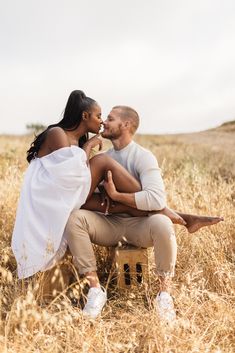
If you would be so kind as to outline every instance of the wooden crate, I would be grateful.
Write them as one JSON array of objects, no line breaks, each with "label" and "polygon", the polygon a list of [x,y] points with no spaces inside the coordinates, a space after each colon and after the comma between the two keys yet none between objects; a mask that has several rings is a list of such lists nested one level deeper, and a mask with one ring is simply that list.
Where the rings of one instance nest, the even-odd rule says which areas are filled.
[{"label": "wooden crate", "polygon": [[123,246],[115,248],[115,254],[114,261],[116,266],[117,272],[117,286],[120,288],[127,289],[133,286],[137,286],[145,282],[148,282],[149,272],[149,266],[148,249],[144,248],[139,248],[129,245],[123,245]]},{"label": "wooden crate", "polygon": [[41,297],[44,300],[50,300],[54,298],[62,292],[65,291],[69,284],[71,276],[71,270],[66,265],[62,264],[56,266],[51,269],[41,273],[40,287],[40,291]]}]

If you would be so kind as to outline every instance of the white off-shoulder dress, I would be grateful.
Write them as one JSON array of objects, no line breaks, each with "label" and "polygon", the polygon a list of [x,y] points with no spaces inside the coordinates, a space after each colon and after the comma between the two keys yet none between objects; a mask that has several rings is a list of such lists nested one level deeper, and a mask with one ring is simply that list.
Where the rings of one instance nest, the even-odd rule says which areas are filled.
[{"label": "white off-shoulder dress", "polygon": [[91,176],[86,154],[80,147],[73,146],[61,148],[43,157],[33,159],[30,163],[26,171],[18,205],[12,240],[12,248],[17,261],[18,278],[25,278],[34,274],[39,271],[43,271],[51,267],[64,255],[67,246],[67,242],[64,234],[64,230],[71,211],[76,208],[80,208],[86,201],[90,189],[91,181]]}]

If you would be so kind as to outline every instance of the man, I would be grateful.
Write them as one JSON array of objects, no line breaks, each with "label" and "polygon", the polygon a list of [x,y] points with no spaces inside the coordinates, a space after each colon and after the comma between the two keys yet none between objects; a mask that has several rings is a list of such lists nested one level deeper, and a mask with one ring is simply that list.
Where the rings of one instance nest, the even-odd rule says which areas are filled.
[{"label": "man", "polygon": [[[149,211],[148,216],[140,217],[132,217],[125,214],[113,214],[107,216],[99,212],[90,211],[98,208],[88,203],[83,207],[88,209],[73,210],[66,227],[66,234],[69,247],[80,274],[84,274],[88,280],[90,287],[86,304],[83,310],[84,313],[94,318],[100,313],[107,300],[105,291],[100,286],[96,271],[96,262],[93,250],[92,243],[104,246],[114,246],[121,242],[128,243],[140,247],[154,247],[156,273],[160,281],[160,291],[156,298],[156,308],[160,318],[170,321],[175,319],[173,300],[170,294],[171,278],[174,274],[177,250],[175,235],[172,221],[176,223],[185,224],[189,232],[193,232],[204,226],[217,223],[223,219],[216,217],[202,217],[175,213],[166,207],[166,198],[163,183],[157,161],[153,154],[133,141],[133,137],[139,125],[139,116],[134,109],[124,106],[115,106],[104,123],[103,137],[111,140],[113,148],[106,152],[128,170],[142,184],[142,190],[135,193],[122,193],[117,191],[113,182],[111,172],[108,173],[107,179],[104,183],[104,187],[107,193],[113,201],[141,211]],[[109,212],[115,213],[115,208],[110,207]],[[99,211],[104,211],[102,206]]]}]

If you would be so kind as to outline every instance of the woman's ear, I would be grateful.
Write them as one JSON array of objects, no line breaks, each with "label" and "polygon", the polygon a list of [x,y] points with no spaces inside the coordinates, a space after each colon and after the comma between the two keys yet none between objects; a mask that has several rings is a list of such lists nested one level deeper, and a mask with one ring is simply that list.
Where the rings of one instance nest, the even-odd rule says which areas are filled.
[{"label": "woman's ear", "polygon": [[82,120],[86,121],[87,120],[89,116],[88,112],[84,111],[82,113]]}]

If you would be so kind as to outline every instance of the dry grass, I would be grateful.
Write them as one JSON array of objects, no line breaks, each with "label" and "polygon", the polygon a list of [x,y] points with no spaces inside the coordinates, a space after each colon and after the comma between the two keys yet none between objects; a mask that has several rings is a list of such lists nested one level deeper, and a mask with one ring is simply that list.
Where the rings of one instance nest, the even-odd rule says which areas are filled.
[{"label": "dry grass", "polygon": [[[165,326],[160,323],[153,310],[153,301],[158,289],[158,284],[151,272],[150,284],[133,291],[121,292],[110,281],[108,287],[109,300],[101,318],[93,322],[82,319],[79,301],[76,307],[71,304],[70,297],[78,299],[83,296],[83,282],[71,283],[69,292],[56,293],[52,301],[41,303],[39,296],[39,290],[43,280],[41,276],[37,276],[31,281],[19,282],[16,277],[16,264],[10,248],[10,243],[16,207],[23,171],[26,167],[25,152],[31,138],[26,137],[0,137],[0,200],[1,216],[0,225],[1,235],[0,240],[2,252],[0,264],[0,311],[0,352],[28,353],[33,352],[116,352],[154,353],[159,352],[223,352],[232,353],[235,349],[234,264],[235,234],[234,221],[235,189],[234,154],[227,153],[234,138],[234,133],[227,133],[227,141],[223,132],[223,143],[213,138],[212,132],[203,133],[203,142],[200,134],[171,136],[137,136],[137,140],[155,153],[161,165],[168,194],[168,202],[172,208],[193,213],[223,215],[225,222],[190,235],[180,225],[176,228],[179,251],[173,291],[178,318],[174,326]],[[102,280],[105,285],[110,267],[107,258],[106,249],[96,248],[97,256]],[[78,281],[80,281],[70,260],[66,260]],[[52,279],[54,283],[56,273]]]}]

